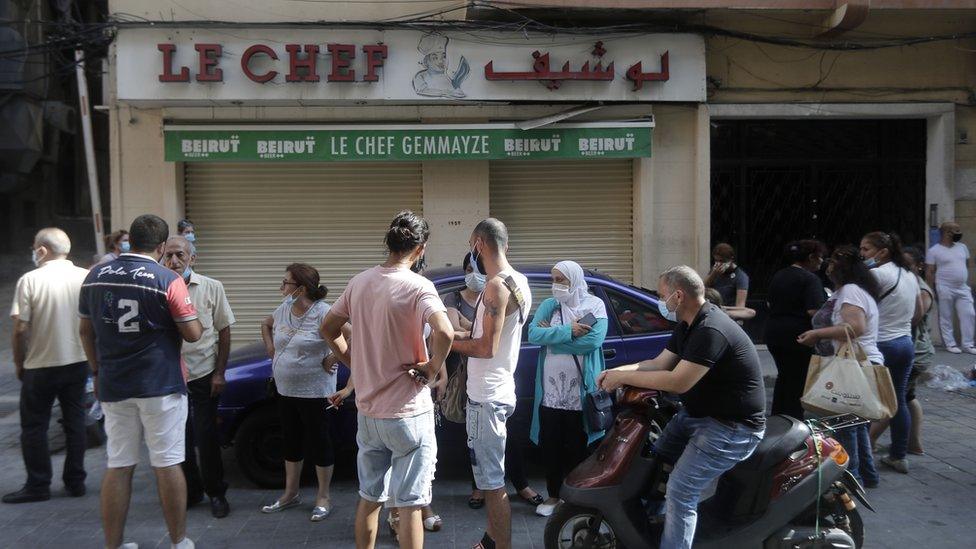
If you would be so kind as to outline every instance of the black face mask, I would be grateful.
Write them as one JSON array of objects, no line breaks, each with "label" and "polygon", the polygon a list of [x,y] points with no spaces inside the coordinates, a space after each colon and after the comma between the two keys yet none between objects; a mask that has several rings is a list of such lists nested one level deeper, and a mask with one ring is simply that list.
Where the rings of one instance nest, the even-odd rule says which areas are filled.
[{"label": "black face mask", "polygon": [[960,242],[962,238],[962,233],[957,233],[952,236],[952,241],[955,242]]},{"label": "black face mask", "polygon": [[426,267],[426,260],[423,254],[417,261],[412,264],[410,270],[415,273],[421,273]]}]

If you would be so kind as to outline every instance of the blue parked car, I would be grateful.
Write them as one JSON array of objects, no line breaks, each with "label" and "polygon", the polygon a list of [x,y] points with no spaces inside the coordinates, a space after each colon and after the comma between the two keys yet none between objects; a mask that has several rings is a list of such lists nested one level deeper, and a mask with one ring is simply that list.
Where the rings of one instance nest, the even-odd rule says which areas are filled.
[{"label": "blue parked car", "polygon": [[[281,487],[284,481],[280,426],[274,401],[268,392],[268,382],[271,376],[271,363],[260,341],[232,352],[226,374],[227,386],[220,400],[218,416],[220,441],[223,446],[234,446],[238,463],[246,477],[261,487]],[[673,324],[660,315],[655,292],[621,283],[600,272],[587,270],[585,276],[591,292],[605,301],[610,322],[603,349],[608,368],[652,358],[661,352],[670,336]],[[523,343],[516,372],[516,390],[519,401],[516,417],[531,408],[539,350],[538,346],[528,344],[526,336]],[[356,408],[352,398],[337,411],[332,411],[331,432],[338,457],[355,448]],[[528,277],[533,297],[532,314],[544,299],[551,297],[550,266],[519,266],[518,270]],[[431,269],[424,274],[433,281],[442,297],[464,288],[464,272],[459,268]],[[466,446],[463,440],[463,425],[445,423],[438,430],[441,452]],[[350,371],[340,364],[338,375],[338,388],[345,386]],[[457,425],[458,429],[449,429],[447,425]]]}]

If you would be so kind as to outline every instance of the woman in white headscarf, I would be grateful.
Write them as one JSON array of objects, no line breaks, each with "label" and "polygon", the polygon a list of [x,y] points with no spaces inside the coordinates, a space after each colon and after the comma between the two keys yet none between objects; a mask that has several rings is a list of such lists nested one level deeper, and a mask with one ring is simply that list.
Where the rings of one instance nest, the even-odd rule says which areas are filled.
[{"label": "woman in white headscarf", "polygon": [[596,378],[605,368],[602,346],[609,325],[604,300],[590,294],[580,265],[572,261],[561,261],[552,270],[552,297],[542,302],[529,326],[528,338],[531,343],[542,346],[537,367],[534,409],[530,437],[543,450],[549,499],[537,507],[536,514],[550,516],[560,501],[559,491],[565,476],[585,458],[587,446],[603,436],[604,431],[591,431],[586,424],[582,411],[583,395],[596,389]]}]

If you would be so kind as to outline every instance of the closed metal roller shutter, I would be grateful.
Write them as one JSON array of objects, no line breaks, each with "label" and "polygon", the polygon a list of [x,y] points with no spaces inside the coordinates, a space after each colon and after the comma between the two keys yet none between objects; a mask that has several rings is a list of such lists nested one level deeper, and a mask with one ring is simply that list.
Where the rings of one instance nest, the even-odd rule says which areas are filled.
[{"label": "closed metal roller shutter", "polygon": [[295,262],[308,263],[317,269],[329,291],[328,302],[338,298],[351,276],[385,260],[383,237],[391,219],[400,210],[409,209],[422,214],[422,167],[420,163],[311,163],[307,164],[187,163],[185,173],[186,214],[196,226],[198,254],[196,271],[223,282],[237,321],[233,329],[234,347],[260,340],[260,324],[282,301],[279,289],[286,265]]},{"label": "closed metal roller shutter", "polygon": [[634,270],[633,237],[633,160],[583,160],[579,161],[498,161],[490,163],[490,213],[508,226],[510,241],[509,259],[514,263],[551,265],[565,259],[577,261],[585,268],[596,268],[624,282],[632,283]]}]

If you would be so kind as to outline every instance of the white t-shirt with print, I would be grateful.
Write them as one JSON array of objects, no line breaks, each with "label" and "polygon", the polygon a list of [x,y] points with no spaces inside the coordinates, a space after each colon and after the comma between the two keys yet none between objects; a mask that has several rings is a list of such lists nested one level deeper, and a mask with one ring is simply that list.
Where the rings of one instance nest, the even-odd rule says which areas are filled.
[{"label": "white t-shirt with print", "polygon": [[911,321],[915,311],[916,300],[920,290],[915,278],[911,273],[889,262],[870,271],[878,282],[880,294],[885,297],[878,302],[879,317],[878,324],[878,341],[889,341],[904,336],[911,337]]},{"label": "white t-shirt with print", "polygon": [[[846,284],[836,292],[831,299],[833,303],[832,322],[835,326],[844,322],[841,316],[841,310],[844,304],[850,304],[859,308],[865,312],[866,320],[864,333],[857,338],[858,343],[862,346],[869,360],[874,363],[883,364],[884,358],[877,346],[878,334],[878,320],[879,316],[878,307],[873,297],[856,284]],[[842,343],[837,340],[833,340],[835,353]]]}]

